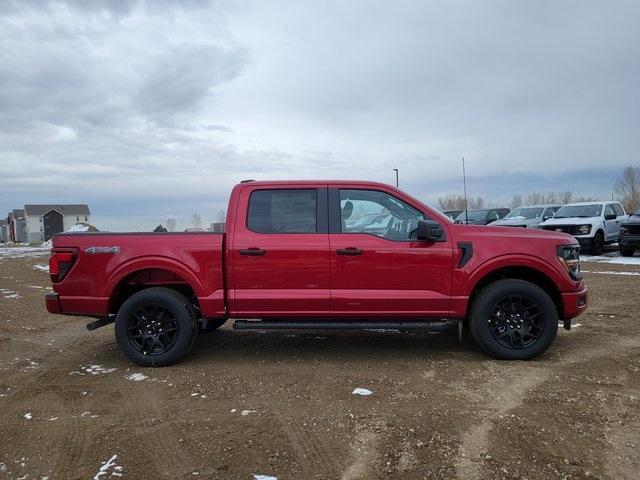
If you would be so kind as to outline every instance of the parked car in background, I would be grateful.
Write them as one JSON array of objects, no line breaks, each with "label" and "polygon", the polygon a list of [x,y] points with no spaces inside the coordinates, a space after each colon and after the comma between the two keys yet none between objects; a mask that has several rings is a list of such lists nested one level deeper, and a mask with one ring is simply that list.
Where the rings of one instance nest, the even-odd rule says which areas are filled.
[{"label": "parked car in background", "polygon": [[618,242],[620,252],[622,256],[629,257],[633,256],[636,250],[640,249],[640,209],[639,209],[629,216],[627,220],[620,225],[620,230]]},{"label": "parked car in background", "polygon": [[455,220],[460,214],[464,212],[463,210],[446,210],[448,211],[443,211],[442,213],[453,220]]},{"label": "parked car in background", "polygon": [[502,219],[495,221],[490,225],[499,226],[509,226],[527,228],[539,228],[540,223],[553,217],[555,213],[562,205],[533,205],[531,206],[527,206],[519,207],[511,211]]},{"label": "parked car in background", "polygon": [[594,255],[601,255],[605,245],[617,242],[621,224],[627,217],[622,205],[618,202],[606,201],[608,202],[584,202],[568,204],[560,208],[553,217],[539,225],[542,229],[566,233],[574,236],[579,242],[582,247],[586,248]]},{"label": "parked car in background", "polygon": [[506,208],[492,208],[488,209],[482,209],[468,210],[465,214],[464,210],[454,221],[458,223],[474,225],[486,225],[503,218],[508,214],[510,210]]}]

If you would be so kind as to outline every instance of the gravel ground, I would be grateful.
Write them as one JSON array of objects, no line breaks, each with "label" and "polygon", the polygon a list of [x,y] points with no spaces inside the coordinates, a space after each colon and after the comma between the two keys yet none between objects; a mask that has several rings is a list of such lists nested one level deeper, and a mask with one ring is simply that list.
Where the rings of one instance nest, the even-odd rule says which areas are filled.
[{"label": "gravel ground", "polygon": [[[46,263],[46,257],[23,258],[0,258],[0,479],[118,479],[185,478],[252,479],[254,475],[271,475],[282,479],[470,479],[637,478],[640,467],[640,335],[637,309],[640,277],[619,272],[640,273],[640,266],[584,263],[585,277],[591,289],[590,308],[570,333],[561,329],[554,345],[541,359],[528,362],[502,362],[488,359],[472,346],[458,344],[455,330],[439,327],[423,333],[400,334],[393,332],[285,333],[233,332],[228,325],[217,332],[199,336],[191,356],[177,366],[155,369],[134,367],[115,347],[112,326],[89,332],[84,329],[85,319],[48,315],[42,302],[49,275],[33,267]],[[368,397],[351,394],[358,386],[373,391]]]}]

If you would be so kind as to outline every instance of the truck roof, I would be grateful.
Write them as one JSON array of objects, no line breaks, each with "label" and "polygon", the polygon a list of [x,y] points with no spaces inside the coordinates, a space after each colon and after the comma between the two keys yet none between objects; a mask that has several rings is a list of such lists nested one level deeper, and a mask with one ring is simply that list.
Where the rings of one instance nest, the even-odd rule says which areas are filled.
[{"label": "truck roof", "polygon": [[379,186],[395,188],[394,186],[380,182],[357,180],[260,180],[262,181],[253,180],[251,181],[246,181],[237,185],[255,185],[259,186],[282,185],[351,185],[374,186]]}]

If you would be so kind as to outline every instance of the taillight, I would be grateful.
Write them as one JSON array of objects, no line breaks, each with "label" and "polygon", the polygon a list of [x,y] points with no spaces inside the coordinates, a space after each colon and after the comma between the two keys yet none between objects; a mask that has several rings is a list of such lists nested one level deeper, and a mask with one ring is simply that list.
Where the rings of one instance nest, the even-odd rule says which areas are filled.
[{"label": "taillight", "polygon": [[75,261],[75,254],[71,252],[58,252],[54,251],[49,261],[49,271],[52,283],[56,283],[62,281],[73,265]]}]

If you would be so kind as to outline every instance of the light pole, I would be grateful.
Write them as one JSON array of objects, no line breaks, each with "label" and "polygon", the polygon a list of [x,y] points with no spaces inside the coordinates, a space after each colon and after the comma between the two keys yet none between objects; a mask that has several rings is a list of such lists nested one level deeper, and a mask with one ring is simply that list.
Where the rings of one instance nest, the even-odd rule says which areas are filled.
[{"label": "light pole", "polygon": [[394,168],[393,171],[395,172],[396,182],[396,187],[398,187],[399,186],[398,175],[399,172],[397,168]]}]

